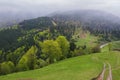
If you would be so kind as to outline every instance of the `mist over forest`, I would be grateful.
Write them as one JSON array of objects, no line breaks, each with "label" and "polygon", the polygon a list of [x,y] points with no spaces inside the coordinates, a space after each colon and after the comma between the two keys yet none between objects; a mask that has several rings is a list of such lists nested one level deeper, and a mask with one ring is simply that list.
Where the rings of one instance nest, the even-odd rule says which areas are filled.
[{"label": "mist over forest", "polygon": [[67,0],[46,0],[42,1],[38,0],[35,1],[31,0],[10,0],[12,1],[6,0],[1,0],[0,3],[0,27],[10,26],[14,24],[16,24],[24,20],[38,17],[42,16],[46,16],[53,13],[58,12],[72,11],[77,10],[98,10],[110,13],[117,16],[120,16],[120,12],[119,10],[120,4],[119,6],[120,2],[119,0],[106,0],[102,1],[98,0],[90,0],[92,1],[84,0],[69,0],[71,1]]}]

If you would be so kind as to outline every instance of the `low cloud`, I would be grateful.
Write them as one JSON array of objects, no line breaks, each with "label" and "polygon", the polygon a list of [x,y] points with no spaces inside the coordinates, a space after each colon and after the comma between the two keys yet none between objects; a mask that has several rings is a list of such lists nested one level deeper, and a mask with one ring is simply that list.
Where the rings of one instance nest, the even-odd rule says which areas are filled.
[{"label": "low cloud", "polygon": [[55,11],[60,11],[71,10],[86,9],[94,9],[101,10],[105,11],[110,12],[119,16],[120,12],[119,9],[120,5],[118,4],[120,4],[120,0],[0,0],[0,13],[9,11],[10,12],[15,12],[30,13],[42,15],[45,15],[51,13]]}]

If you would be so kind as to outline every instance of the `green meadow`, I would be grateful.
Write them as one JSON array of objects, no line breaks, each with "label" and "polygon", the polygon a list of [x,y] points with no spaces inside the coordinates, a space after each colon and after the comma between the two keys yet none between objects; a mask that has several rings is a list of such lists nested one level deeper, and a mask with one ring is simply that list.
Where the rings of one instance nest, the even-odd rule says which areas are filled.
[{"label": "green meadow", "polygon": [[[15,73],[2,76],[0,76],[0,80],[90,80],[95,77],[101,72],[103,67],[103,63],[110,63],[112,67],[112,70],[113,80],[120,80],[120,52],[114,51],[110,51],[106,50],[109,49],[105,47],[105,49],[104,47],[101,53],[98,53],[89,55],[85,55],[77,57],[71,58],[58,62],[55,63],[40,69],[39,69],[28,71]],[[106,73],[108,72],[107,70]]]}]

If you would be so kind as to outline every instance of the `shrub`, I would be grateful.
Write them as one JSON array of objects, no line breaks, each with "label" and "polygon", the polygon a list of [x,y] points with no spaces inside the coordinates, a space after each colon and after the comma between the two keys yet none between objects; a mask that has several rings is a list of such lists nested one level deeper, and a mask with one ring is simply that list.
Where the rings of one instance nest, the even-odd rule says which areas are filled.
[{"label": "shrub", "polygon": [[5,62],[1,63],[0,69],[0,73],[3,75],[5,74],[12,73],[13,72],[15,68],[13,62],[9,61],[7,62]]}]

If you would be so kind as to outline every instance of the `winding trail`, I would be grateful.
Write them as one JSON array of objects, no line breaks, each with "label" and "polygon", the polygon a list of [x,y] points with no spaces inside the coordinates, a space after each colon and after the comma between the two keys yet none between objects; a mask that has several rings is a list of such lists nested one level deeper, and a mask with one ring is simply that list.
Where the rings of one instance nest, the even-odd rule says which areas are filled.
[{"label": "winding trail", "polygon": [[[98,76],[98,77],[91,79],[94,80],[104,80],[105,73],[106,69],[106,64],[104,62],[104,66],[102,71]],[[112,80],[112,71],[110,63],[107,63],[109,68],[108,67],[109,72],[106,80]],[[100,46],[101,49],[108,45],[110,43],[107,43]]]}]

